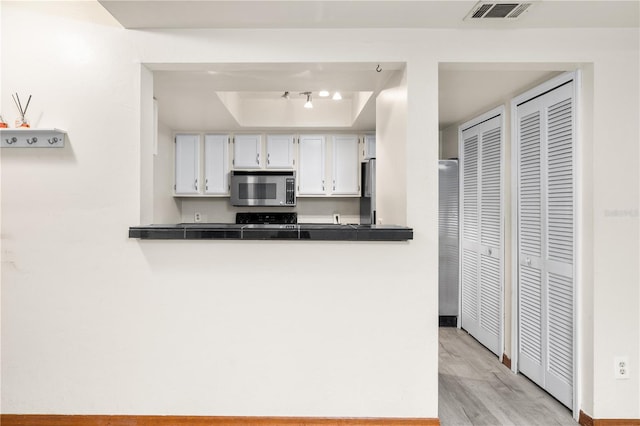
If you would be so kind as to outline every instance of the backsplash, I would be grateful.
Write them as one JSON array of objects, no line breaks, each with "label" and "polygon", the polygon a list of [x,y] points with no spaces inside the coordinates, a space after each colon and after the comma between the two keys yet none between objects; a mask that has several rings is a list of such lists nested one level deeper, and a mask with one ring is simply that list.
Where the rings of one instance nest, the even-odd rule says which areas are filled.
[{"label": "backsplash", "polygon": [[298,212],[298,223],[334,223],[334,215],[338,214],[342,224],[359,224],[359,198],[355,197],[342,198],[336,197],[328,198],[311,198],[297,197],[297,207],[235,207],[231,205],[228,198],[185,198],[181,198],[181,223],[195,223],[195,216],[198,212],[201,218],[200,222],[221,223],[234,223],[236,212],[257,211]]}]

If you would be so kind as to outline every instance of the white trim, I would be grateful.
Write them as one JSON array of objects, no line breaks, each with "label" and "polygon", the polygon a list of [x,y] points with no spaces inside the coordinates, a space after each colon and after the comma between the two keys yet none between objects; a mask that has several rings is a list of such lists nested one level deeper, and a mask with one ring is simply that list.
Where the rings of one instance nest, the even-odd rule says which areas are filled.
[{"label": "white trim", "polygon": [[581,128],[583,121],[581,116],[583,109],[581,104],[582,100],[582,73],[579,69],[574,72],[574,104],[575,108],[574,119],[574,153],[573,157],[574,165],[574,277],[574,349],[573,358],[574,362],[573,403],[573,419],[578,420],[581,406],[582,390],[582,378],[580,373],[582,364],[582,351],[580,350],[582,342],[582,312],[581,308],[582,288],[582,237],[584,230],[583,224],[582,193],[583,168],[580,160],[582,136]]},{"label": "white trim", "polygon": [[519,297],[518,272],[519,262],[517,253],[519,244],[518,223],[518,205],[519,157],[519,146],[517,143],[519,134],[517,124],[517,103],[516,98],[511,100],[511,173],[511,225],[512,230],[511,237],[511,273],[512,277],[511,288],[512,297],[511,326],[511,369],[513,373],[518,373],[518,355],[518,303]]},{"label": "white trim", "polygon": [[573,396],[572,413],[575,420],[579,417],[582,380],[580,376],[581,358],[578,350],[582,341],[582,314],[579,301],[582,294],[579,284],[582,278],[581,269],[582,264],[581,259],[582,251],[578,242],[582,242],[583,223],[582,210],[578,208],[582,202],[581,193],[578,189],[582,178],[582,170],[580,158],[577,154],[582,141],[580,128],[582,111],[580,94],[581,88],[581,74],[580,69],[562,74],[512,99],[511,104],[512,166],[511,176],[512,180],[512,319],[512,368],[513,373],[518,373],[518,295],[519,291],[518,270],[519,266],[518,251],[519,244],[518,223],[518,209],[519,153],[517,117],[517,106],[524,102],[571,81],[574,81],[573,95],[574,113],[574,152],[573,156],[574,166],[574,240],[573,278],[574,300],[573,373]]},{"label": "white trim", "polygon": [[535,87],[520,95],[519,95],[512,100],[512,105],[515,103],[516,106],[522,103],[542,94],[568,82],[575,80],[576,71],[570,71],[562,74]]},{"label": "white trim", "polygon": [[462,220],[464,212],[463,199],[463,179],[464,155],[462,133],[462,126],[458,126],[458,131],[458,247],[459,251],[458,264],[458,305],[457,328],[461,330],[462,314],[462,249]]},{"label": "white trim", "polygon": [[500,238],[501,242],[500,259],[500,275],[501,287],[500,310],[501,327],[500,328],[500,344],[501,350],[499,356],[499,362],[503,362],[505,347],[505,306],[506,302],[505,298],[506,294],[505,289],[505,248],[506,244],[505,229],[505,201],[506,187],[505,183],[506,175],[506,116],[506,109],[504,105],[499,106],[501,118],[501,151],[500,196]]},{"label": "white trim", "polygon": [[[463,133],[461,132],[468,129],[487,120],[502,114],[503,116],[503,125],[504,123],[504,113],[505,109],[504,105],[501,105],[468,121],[460,125],[458,129],[459,137]],[[461,138],[459,138],[459,145],[461,142]]]}]

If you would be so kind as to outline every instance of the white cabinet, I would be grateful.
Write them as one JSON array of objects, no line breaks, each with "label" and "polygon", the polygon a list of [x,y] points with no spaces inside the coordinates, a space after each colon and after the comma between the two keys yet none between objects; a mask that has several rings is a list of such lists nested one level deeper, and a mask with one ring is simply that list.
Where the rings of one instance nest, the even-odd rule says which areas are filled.
[{"label": "white cabinet", "polygon": [[295,147],[294,143],[295,139],[293,135],[267,135],[266,148],[267,157],[266,166],[267,169],[290,169],[294,167],[295,161]]},{"label": "white cabinet", "polygon": [[[301,135],[299,141],[298,186],[298,196],[324,196],[328,195],[343,196],[360,196],[359,170],[360,166],[359,158],[359,138],[355,135],[334,135],[328,144],[324,135]],[[327,180],[327,173],[331,175]]]},{"label": "white cabinet", "polygon": [[[228,195],[229,191],[228,177],[229,173],[229,135],[223,134],[208,134],[204,136],[204,144],[200,143],[202,137],[198,134],[176,134],[175,139],[175,192],[176,196]],[[202,149],[204,152],[204,169],[201,168]]]},{"label": "white cabinet", "polygon": [[331,193],[335,195],[360,195],[359,180],[359,141],[357,135],[335,135],[332,141],[333,156],[332,179],[332,189]]},{"label": "white cabinet", "polygon": [[262,135],[258,134],[237,134],[234,138],[234,157],[233,164],[235,169],[258,169],[262,167],[262,161],[261,157],[262,149]]},{"label": "white cabinet", "polygon": [[325,178],[325,137],[318,135],[301,135],[299,139],[299,165],[297,179],[298,177],[298,195],[326,195]]},{"label": "white cabinet", "polygon": [[[229,172],[232,167],[237,170],[262,169],[296,170],[298,196],[344,196],[351,197],[360,195],[360,178],[361,142],[366,145],[365,139],[360,140],[357,135],[308,135],[276,134],[263,136],[263,134],[176,134],[175,141],[175,195],[188,197],[209,196],[229,196]],[[299,144],[296,149],[296,137]]]},{"label": "white cabinet", "polygon": [[225,195],[229,193],[229,160],[228,150],[229,142],[229,136],[225,134],[206,134],[204,142],[204,170],[205,182],[204,193],[210,195]]},{"label": "white cabinet", "polygon": [[368,160],[376,157],[376,135],[365,135],[364,139],[363,158],[364,160]]},{"label": "white cabinet", "polygon": [[175,194],[199,194],[200,159],[200,136],[196,134],[178,134],[175,138]]}]

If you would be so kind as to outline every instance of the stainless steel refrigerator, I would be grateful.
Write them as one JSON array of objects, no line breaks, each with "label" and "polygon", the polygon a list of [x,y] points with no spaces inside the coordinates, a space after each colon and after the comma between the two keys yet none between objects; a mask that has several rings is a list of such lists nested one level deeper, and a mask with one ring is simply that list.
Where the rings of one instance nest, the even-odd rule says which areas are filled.
[{"label": "stainless steel refrigerator", "polygon": [[361,186],[360,209],[360,224],[376,224],[376,198],[375,194],[376,190],[376,161],[374,157],[365,162],[361,163]]},{"label": "stainless steel refrigerator", "polygon": [[439,326],[456,326],[457,322],[459,303],[459,236],[458,160],[439,160],[439,167]]}]

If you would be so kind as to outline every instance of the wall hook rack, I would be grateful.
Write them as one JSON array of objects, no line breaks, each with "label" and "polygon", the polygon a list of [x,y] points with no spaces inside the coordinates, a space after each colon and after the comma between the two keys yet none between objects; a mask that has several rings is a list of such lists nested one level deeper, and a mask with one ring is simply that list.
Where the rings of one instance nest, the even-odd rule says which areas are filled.
[{"label": "wall hook rack", "polygon": [[54,128],[52,129],[42,129],[24,128],[16,129],[0,128],[0,148],[63,148],[65,143],[66,135],[66,131]]}]

